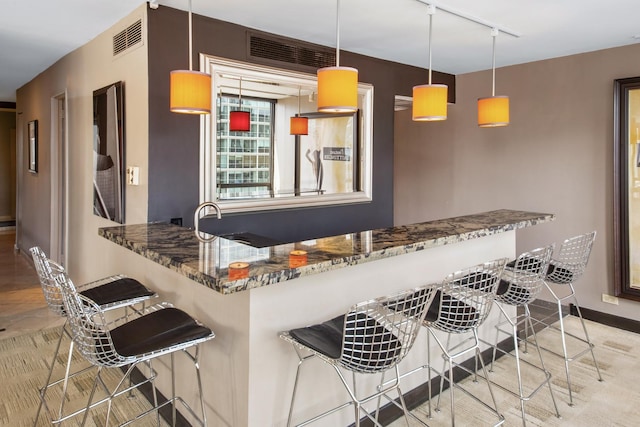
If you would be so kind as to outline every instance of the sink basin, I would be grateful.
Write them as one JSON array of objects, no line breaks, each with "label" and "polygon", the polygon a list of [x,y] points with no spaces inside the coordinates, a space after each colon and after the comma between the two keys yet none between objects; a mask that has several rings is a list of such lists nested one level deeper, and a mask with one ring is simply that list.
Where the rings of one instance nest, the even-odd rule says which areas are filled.
[{"label": "sink basin", "polygon": [[279,245],[285,243],[268,237],[246,232],[240,232],[238,233],[233,233],[219,236],[220,237],[240,243],[248,245],[257,248],[261,248]]}]

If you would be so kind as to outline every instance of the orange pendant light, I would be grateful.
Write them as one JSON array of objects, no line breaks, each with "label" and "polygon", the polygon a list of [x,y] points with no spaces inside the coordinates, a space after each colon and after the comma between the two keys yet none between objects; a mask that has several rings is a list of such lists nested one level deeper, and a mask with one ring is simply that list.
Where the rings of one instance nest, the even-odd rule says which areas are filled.
[{"label": "orange pendant light", "polygon": [[340,0],[337,0],[336,46],[336,66],[318,69],[317,74],[318,93],[317,108],[319,112],[339,113],[348,112],[355,112],[358,108],[358,70],[354,68],[340,66],[340,46],[339,42],[340,16]]},{"label": "orange pendant light", "polygon": [[495,50],[496,38],[499,33],[497,28],[492,28],[493,46],[492,73],[492,97],[478,98],[478,127],[499,127],[506,126],[510,123],[509,104],[509,98],[506,96],[495,96]]},{"label": "orange pendant light", "polygon": [[431,44],[432,34],[432,20],[436,10],[435,6],[428,4],[429,24],[429,38],[428,43],[429,55],[428,84],[415,86],[413,88],[413,96],[412,119],[415,121],[441,121],[447,119],[448,86],[441,84],[432,84]]},{"label": "orange pendant light", "polygon": [[308,135],[308,117],[301,117],[300,108],[301,89],[299,86],[298,99],[298,111],[297,115],[290,118],[290,135]]},{"label": "orange pendant light", "polygon": [[211,110],[211,77],[209,74],[192,70],[192,21],[191,0],[189,0],[188,21],[189,19],[189,70],[175,70],[170,72],[170,111],[178,113],[195,114],[210,114]]}]

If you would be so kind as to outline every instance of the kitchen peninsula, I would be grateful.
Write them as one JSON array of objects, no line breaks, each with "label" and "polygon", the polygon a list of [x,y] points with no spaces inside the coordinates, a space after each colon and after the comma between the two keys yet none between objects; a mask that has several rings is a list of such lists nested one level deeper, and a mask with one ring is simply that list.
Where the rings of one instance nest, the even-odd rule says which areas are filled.
[{"label": "kitchen peninsula", "polygon": [[[285,426],[297,359],[291,347],[276,336],[279,331],[323,321],[346,311],[353,303],[432,282],[439,282],[450,272],[485,261],[503,257],[515,258],[515,230],[554,220],[553,214],[505,210],[497,210],[484,213],[271,246],[236,236],[219,237],[209,242],[198,241],[193,230],[162,223],[118,226],[99,229],[99,234],[115,244],[105,244],[105,262],[112,263],[114,269],[137,278],[159,292],[162,297],[196,317],[215,331],[217,337],[204,347],[202,361],[204,391],[210,425],[247,426]],[[343,387],[318,364],[315,369],[310,366],[302,373],[294,419],[301,419],[345,400]],[[408,368],[423,364],[426,344],[420,338],[402,366]],[[348,425],[353,414],[346,409],[316,425]],[[417,375],[402,386],[405,392],[425,381]],[[188,402],[195,402],[195,391],[187,383],[182,385],[190,392],[185,397]],[[176,378],[188,381],[191,375],[178,372]],[[488,326],[498,318],[495,311],[488,321]],[[363,382],[362,387],[376,386],[374,382]],[[159,383],[161,391],[169,389],[168,384]],[[240,269],[229,268],[230,264],[239,265]],[[141,256],[132,257],[131,251]]]}]

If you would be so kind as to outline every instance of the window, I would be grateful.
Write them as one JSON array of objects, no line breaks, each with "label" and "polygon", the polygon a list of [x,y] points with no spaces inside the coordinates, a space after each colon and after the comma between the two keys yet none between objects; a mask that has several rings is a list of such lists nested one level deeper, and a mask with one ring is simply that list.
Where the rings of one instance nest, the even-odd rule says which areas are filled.
[{"label": "window", "polygon": [[260,99],[242,98],[241,110],[250,112],[251,128],[250,132],[230,132],[228,124],[229,118],[229,112],[240,108],[238,97],[231,95],[222,95],[217,98],[217,122],[218,134],[216,147],[218,160],[216,178],[217,198],[221,200],[237,198],[268,196],[272,193],[271,168],[271,160],[269,155],[272,151],[273,138],[272,133],[275,105],[275,101]]}]

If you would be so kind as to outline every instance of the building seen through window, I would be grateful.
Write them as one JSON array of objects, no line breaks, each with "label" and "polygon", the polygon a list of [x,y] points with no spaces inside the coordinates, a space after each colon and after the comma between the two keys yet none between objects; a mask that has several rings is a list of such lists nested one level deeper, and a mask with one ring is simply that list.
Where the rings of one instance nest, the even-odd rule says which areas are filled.
[{"label": "building seen through window", "polygon": [[[275,102],[270,100],[260,99],[242,98],[240,107],[238,97],[222,95],[217,98],[217,169],[216,174],[218,194],[218,199],[227,199],[271,196],[273,185],[272,162],[273,133]],[[250,111],[250,132],[229,132],[229,113],[234,110]]]}]

